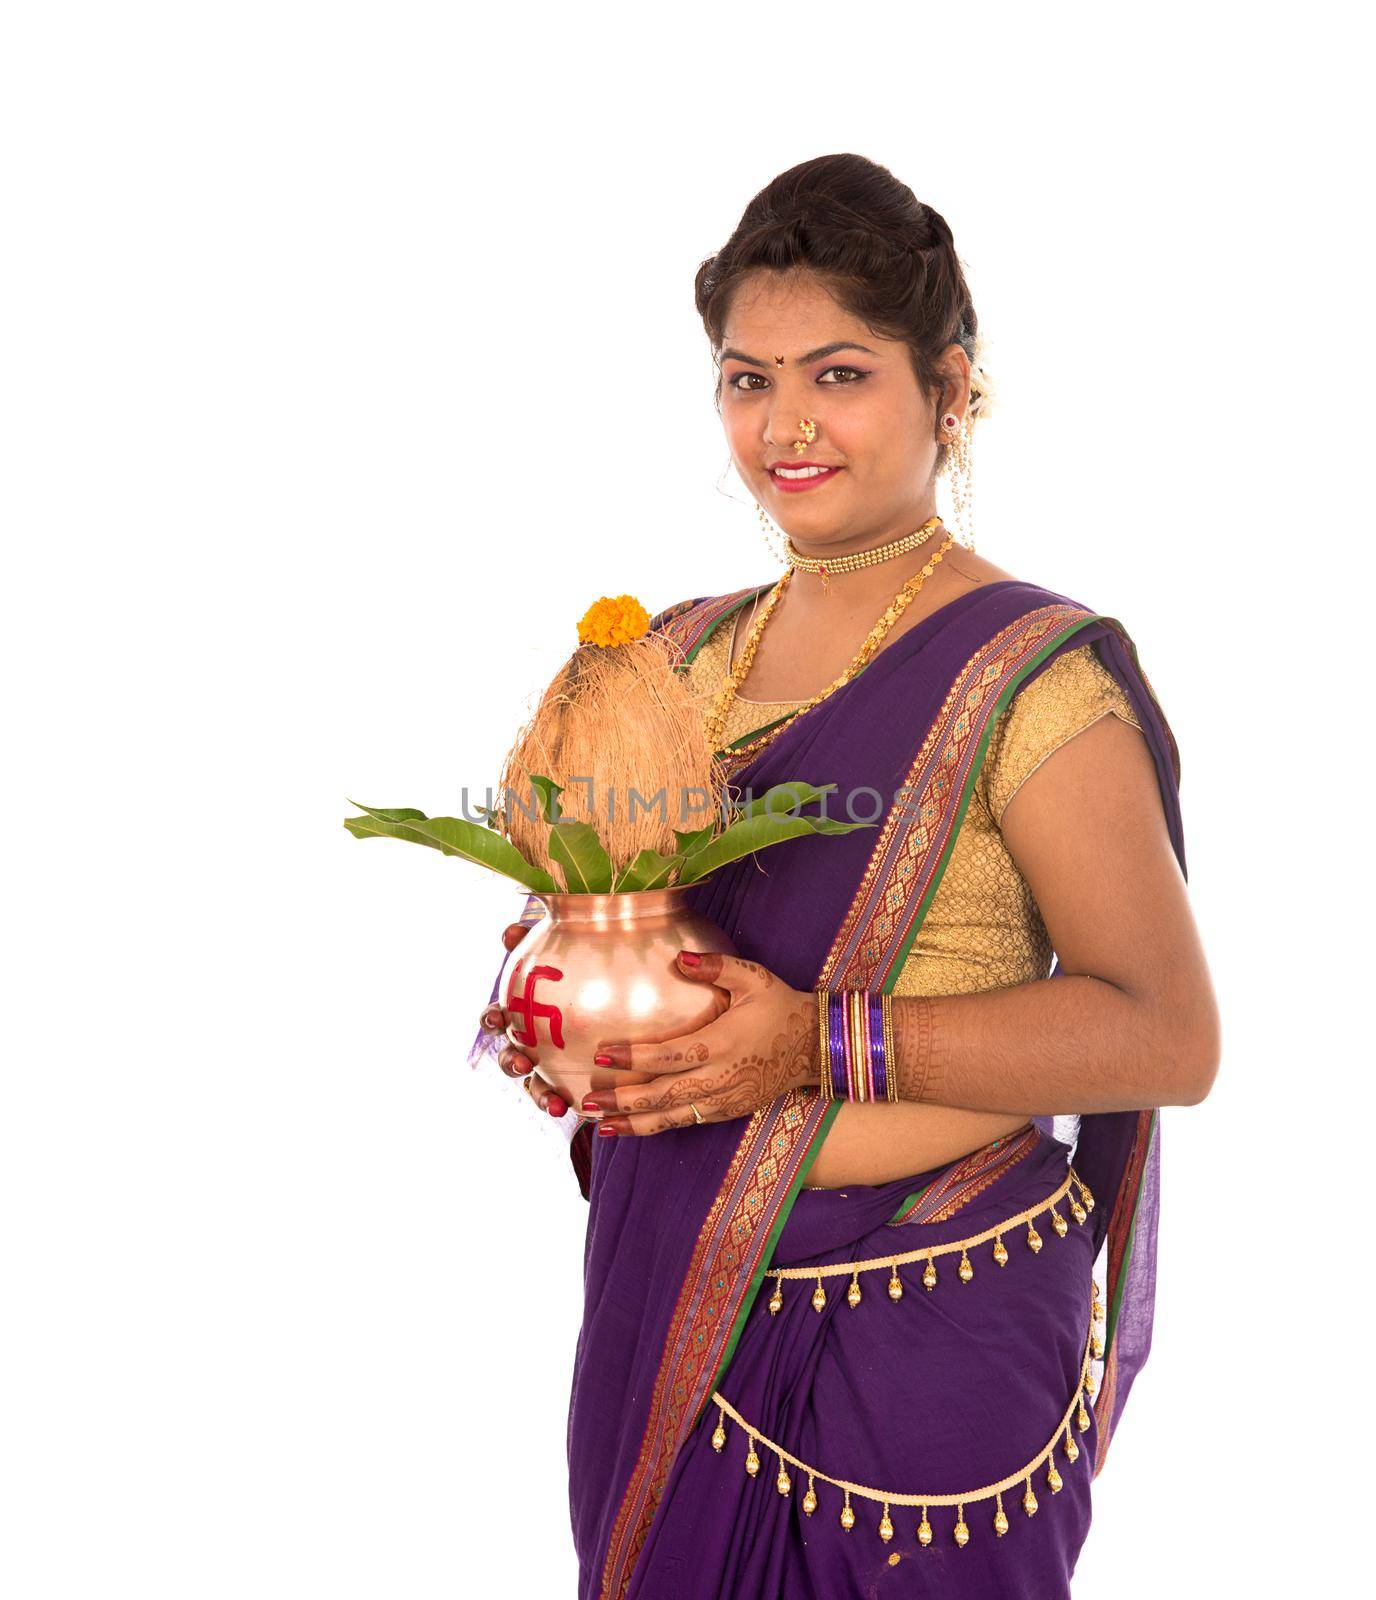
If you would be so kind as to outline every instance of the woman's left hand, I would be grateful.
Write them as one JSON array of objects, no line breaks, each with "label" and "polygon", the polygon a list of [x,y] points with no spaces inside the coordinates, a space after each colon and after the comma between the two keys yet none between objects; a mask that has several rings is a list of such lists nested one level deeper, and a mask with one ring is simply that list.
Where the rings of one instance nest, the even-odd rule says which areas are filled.
[{"label": "woman's left hand", "polygon": [[817,993],[795,990],[761,964],[730,955],[682,951],[677,962],[682,976],[723,988],[731,995],[727,1011],[698,1031],[656,1043],[603,1045],[597,1063],[655,1075],[653,1081],[591,1092],[582,1102],[581,1112],[598,1120],[598,1135],[655,1133],[696,1123],[724,1121],[748,1115],[794,1088],[820,1084]]}]

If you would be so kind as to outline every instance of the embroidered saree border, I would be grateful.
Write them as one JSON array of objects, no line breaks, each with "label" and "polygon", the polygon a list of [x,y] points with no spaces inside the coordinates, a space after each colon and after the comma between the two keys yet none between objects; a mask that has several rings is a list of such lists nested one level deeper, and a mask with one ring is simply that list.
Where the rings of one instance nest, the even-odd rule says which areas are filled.
[{"label": "embroidered saree border", "polygon": [[752,598],[771,589],[773,583],[750,587],[700,601],[691,600],[677,603],[658,615],[659,630],[677,644],[685,663],[691,662],[707,636],[717,624]]},{"label": "embroidered saree border", "polygon": [[1015,1164],[1026,1157],[1040,1143],[1036,1127],[1030,1127],[1021,1134],[986,1145],[953,1163],[940,1177],[929,1184],[915,1203],[900,1210],[885,1226],[894,1226],[942,1222],[954,1216]]},{"label": "embroidered saree border", "polygon": [[702,603],[701,599],[689,598],[672,604],[656,614],[650,619],[649,630],[667,632],[669,624],[682,616],[695,606]]},{"label": "embroidered saree border", "polygon": [[762,1268],[807,1167],[820,1145],[818,1134],[836,1108],[825,1106],[815,1094],[795,1090],[756,1111],[749,1119],[697,1239],[670,1322],[649,1405],[642,1442],[608,1542],[601,1589],[602,1600],[622,1600],[679,1448],[700,1414],[737,1334],[737,1314],[763,1278]]},{"label": "embroidered saree border", "polygon": [[[728,1332],[711,1386],[715,1386],[729,1364],[744,1328],[747,1315],[768,1272],[768,1263],[807,1173],[821,1148],[842,1102],[824,1102],[808,1092],[804,1097],[809,1106],[815,1101],[821,1112],[811,1127],[808,1149],[801,1154],[794,1182],[780,1206],[761,1248]],[[705,1408],[708,1396],[704,1393],[698,1412]]]}]

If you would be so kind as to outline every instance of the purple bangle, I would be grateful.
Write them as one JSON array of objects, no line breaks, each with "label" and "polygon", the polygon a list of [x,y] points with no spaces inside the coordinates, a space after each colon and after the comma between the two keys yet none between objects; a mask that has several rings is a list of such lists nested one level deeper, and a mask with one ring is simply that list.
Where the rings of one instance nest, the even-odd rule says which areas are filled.
[{"label": "purple bangle", "polygon": [[869,1034],[871,1073],[870,1088],[870,1099],[879,1100],[887,1099],[887,1077],[884,1047],[882,995],[872,992],[869,996]]},{"label": "purple bangle", "polygon": [[850,1098],[847,1074],[847,1047],[845,1023],[845,992],[831,992],[828,997],[828,1008],[829,1071],[833,1098]]}]

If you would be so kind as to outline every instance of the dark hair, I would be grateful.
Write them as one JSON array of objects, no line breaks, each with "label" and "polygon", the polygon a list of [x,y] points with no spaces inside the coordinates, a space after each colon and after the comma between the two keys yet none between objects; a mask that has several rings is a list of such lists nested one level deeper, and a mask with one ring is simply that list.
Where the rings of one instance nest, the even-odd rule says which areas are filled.
[{"label": "dark hair", "polygon": [[[734,293],[747,274],[762,269],[780,272],[805,269],[819,276],[839,303],[882,337],[906,342],[918,384],[940,404],[944,386],[935,361],[951,343],[959,343],[974,362],[978,322],[951,231],[944,218],[883,166],[855,153],[818,156],[782,172],[752,198],[725,246],[702,262],[695,277],[695,302],[716,355],[724,341],[724,327]],[[946,451],[943,444],[938,450],[938,468]]]}]

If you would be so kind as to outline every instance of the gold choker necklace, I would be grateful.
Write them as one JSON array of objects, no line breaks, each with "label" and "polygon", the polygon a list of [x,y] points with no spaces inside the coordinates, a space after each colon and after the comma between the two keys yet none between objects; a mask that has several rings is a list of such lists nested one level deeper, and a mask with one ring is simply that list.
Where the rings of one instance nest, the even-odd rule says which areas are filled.
[{"label": "gold choker necklace", "polygon": [[833,557],[819,558],[806,557],[797,552],[790,538],[786,544],[786,557],[789,567],[822,575],[824,593],[828,588],[829,574],[861,570],[901,555],[925,542],[942,525],[939,516],[933,516],[914,532],[895,541],[863,551]]}]

